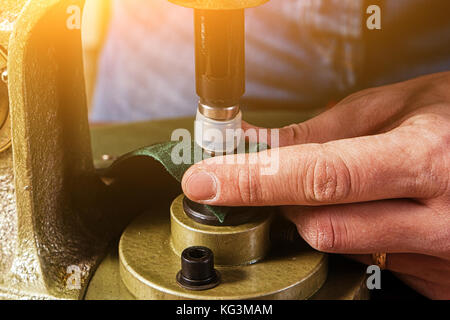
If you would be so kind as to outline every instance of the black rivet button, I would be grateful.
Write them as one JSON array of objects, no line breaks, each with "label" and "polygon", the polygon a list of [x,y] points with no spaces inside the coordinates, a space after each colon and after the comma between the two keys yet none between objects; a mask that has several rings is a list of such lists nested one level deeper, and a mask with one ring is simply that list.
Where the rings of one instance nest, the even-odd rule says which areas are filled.
[{"label": "black rivet button", "polygon": [[176,279],[179,285],[186,289],[198,291],[210,289],[216,287],[220,282],[220,275],[218,271],[214,269],[214,256],[212,251],[208,247],[195,246],[187,248],[182,252],[181,259],[181,269],[178,273]]}]

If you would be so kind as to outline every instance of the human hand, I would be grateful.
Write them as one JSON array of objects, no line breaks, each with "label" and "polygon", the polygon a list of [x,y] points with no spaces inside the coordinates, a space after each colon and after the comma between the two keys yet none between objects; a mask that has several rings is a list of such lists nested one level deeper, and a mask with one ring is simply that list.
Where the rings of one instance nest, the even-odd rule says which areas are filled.
[{"label": "human hand", "polygon": [[[450,299],[450,71],[423,77],[401,83],[362,91],[348,97],[331,109],[308,121],[280,129],[279,170],[275,175],[260,175],[261,163],[248,161],[250,155],[227,155],[223,164],[217,164],[217,159],[209,159],[195,165],[186,172],[182,184],[184,192],[191,200],[210,205],[245,206],[281,206],[285,215],[296,224],[300,234],[315,249],[325,252],[355,255],[356,259],[371,265],[370,253],[388,252],[387,267],[406,283],[419,292],[431,298]],[[242,165],[238,160],[244,157],[246,161]],[[246,124],[246,129],[255,128]]]}]

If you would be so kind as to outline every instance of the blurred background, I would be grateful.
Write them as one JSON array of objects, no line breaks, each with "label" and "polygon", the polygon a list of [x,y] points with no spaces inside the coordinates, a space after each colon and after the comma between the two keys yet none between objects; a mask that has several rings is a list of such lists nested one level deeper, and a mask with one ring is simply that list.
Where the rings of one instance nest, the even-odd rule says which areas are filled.
[{"label": "blurred background", "polygon": [[85,72],[86,87],[87,93],[89,110],[92,106],[92,99],[95,88],[99,58],[106,36],[111,15],[112,5],[111,0],[87,0],[83,17],[82,34],[84,54]]},{"label": "blurred background", "polygon": [[[246,93],[240,103],[243,110],[298,111],[313,115],[350,94],[365,88],[394,83],[427,74],[450,70],[450,22],[448,16],[450,1],[446,0],[271,0],[266,5],[246,10]],[[86,0],[82,30],[84,47],[86,83],[90,112],[90,121],[95,123],[128,122],[151,120],[194,115],[198,98],[195,93],[193,15],[192,10],[174,5],[165,0]],[[380,5],[382,13],[382,30],[368,30],[366,8],[374,4]]]},{"label": "blurred background", "polygon": [[[83,34],[86,80],[91,122],[132,122],[194,115],[198,99],[195,93],[193,15],[192,9],[179,7],[164,0],[87,0],[83,20]],[[363,0],[272,0],[266,4],[246,11],[246,52],[247,75],[246,93],[241,103],[242,110],[290,110],[310,112],[326,106],[328,102],[341,98],[354,89],[361,64],[361,12]]]}]

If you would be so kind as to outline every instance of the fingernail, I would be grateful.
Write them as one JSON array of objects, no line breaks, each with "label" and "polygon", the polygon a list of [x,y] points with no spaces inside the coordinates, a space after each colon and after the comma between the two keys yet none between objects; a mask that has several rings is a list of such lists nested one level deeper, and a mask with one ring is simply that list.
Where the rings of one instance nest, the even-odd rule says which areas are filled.
[{"label": "fingernail", "polygon": [[217,190],[216,181],[215,177],[208,173],[203,171],[192,174],[188,179],[186,185],[187,193],[190,198],[195,201],[206,200],[210,200],[215,198]]}]

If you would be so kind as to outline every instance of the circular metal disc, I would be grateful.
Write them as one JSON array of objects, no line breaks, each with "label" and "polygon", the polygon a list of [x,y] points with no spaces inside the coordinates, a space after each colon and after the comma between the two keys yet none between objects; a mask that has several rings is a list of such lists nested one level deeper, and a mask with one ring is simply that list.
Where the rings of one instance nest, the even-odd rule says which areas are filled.
[{"label": "circular metal disc", "polygon": [[260,262],[253,265],[230,267],[216,267],[222,278],[221,284],[212,289],[204,291],[191,291],[178,286],[176,276],[180,269],[180,258],[171,247],[169,213],[163,210],[157,212],[151,212],[138,217],[123,233],[119,245],[120,274],[122,280],[129,291],[138,299],[284,299],[307,299],[321,288],[327,277],[327,256],[308,247],[293,249],[283,252],[282,248],[273,248],[270,255]]}]

